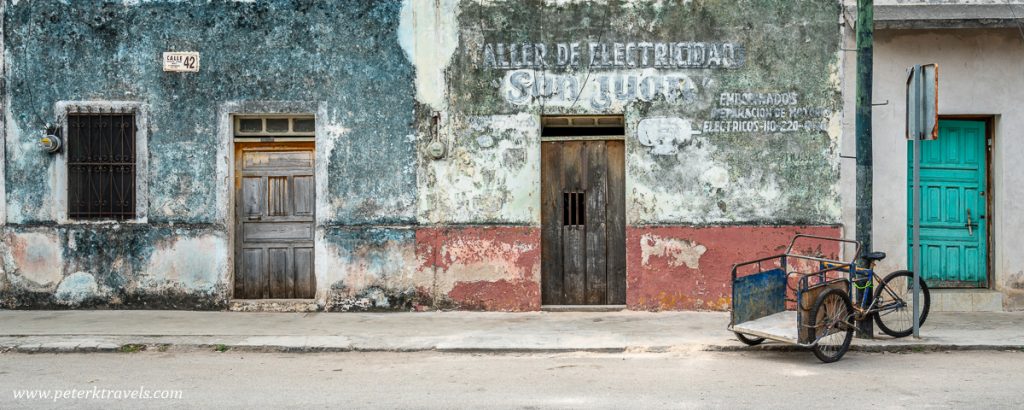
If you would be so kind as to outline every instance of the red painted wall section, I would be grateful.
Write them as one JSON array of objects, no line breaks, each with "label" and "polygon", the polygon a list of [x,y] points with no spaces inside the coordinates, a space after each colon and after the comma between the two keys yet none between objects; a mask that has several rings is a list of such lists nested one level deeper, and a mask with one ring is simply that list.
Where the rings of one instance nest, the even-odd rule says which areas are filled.
[{"label": "red painted wall section", "polygon": [[[795,234],[802,233],[838,238],[842,235],[839,226],[749,226],[675,227],[627,227],[627,307],[636,310],[711,310],[724,311],[730,309],[731,297],[730,270],[735,263],[784,252]],[[836,257],[840,248],[836,243],[808,240],[797,245],[799,253]]]},{"label": "red painted wall section", "polygon": [[504,227],[427,228],[419,229],[416,235],[417,258],[420,262],[419,268],[423,274],[432,273],[434,278],[434,296],[438,302],[451,304],[453,308],[472,310],[511,311],[528,311],[540,309],[540,229],[536,227]]}]

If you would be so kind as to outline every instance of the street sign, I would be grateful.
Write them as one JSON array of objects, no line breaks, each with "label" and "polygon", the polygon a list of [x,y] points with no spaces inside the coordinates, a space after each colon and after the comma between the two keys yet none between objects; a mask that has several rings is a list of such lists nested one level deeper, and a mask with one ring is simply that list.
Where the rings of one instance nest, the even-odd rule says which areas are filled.
[{"label": "street sign", "polygon": [[163,52],[163,71],[168,72],[199,72],[199,52]]},{"label": "street sign", "polygon": [[906,94],[906,139],[911,140],[933,140],[938,138],[938,115],[937,111],[938,99],[938,69],[937,64],[927,64],[925,65],[916,65],[908,70]]},{"label": "street sign", "polygon": [[937,112],[938,76],[936,63],[935,64],[917,65],[908,70],[906,97],[906,138],[913,141],[913,196],[911,209],[913,225],[911,245],[913,259],[911,267],[913,274],[913,336],[920,339],[920,309],[921,257],[922,249],[920,237],[921,202],[920,197],[920,167],[921,149],[920,145],[922,140],[934,140],[938,138],[938,116]]}]

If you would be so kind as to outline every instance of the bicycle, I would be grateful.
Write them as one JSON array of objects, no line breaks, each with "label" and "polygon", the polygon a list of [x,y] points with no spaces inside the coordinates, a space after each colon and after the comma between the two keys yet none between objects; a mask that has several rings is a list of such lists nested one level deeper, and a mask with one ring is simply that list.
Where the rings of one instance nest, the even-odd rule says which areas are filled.
[{"label": "bicycle", "polygon": [[[836,296],[830,296],[831,300],[826,300],[826,295],[822,294],[815,306],[815,332],[824,335],[818,342],[815,351],[816,356],[823,361],[828,362],[839,360],[848,348],[857,321],[872,320],[883,333],[895,338],[910,336],[913,332],[913,272],[906,270],[898,270],[890,273],[883,278],[877,275],[874,270],[875,264],[886,257],[885,252],[871,252],[864,255],[862,259],[869,265],[865,269],[851,265],[847,268],[851,274],[851,294],[858,293],[856,303],[847,304],[847,311],[853,311],[843,322],[847,334],[839,342],[825,329],[837,321],[835,317],[830,317],[828,306],[818,313],[819,306],[831,302],[831,311],[836,312]],[[927,318],[930,306],[930,293],[926,283],[920,279],[920,296],[919,325],[923,325]],[[836,268],[831,263],[821,262],[821,269]]]},{"label": "bicycle", "polygon": [[[783,254],[738,264],[733,267],[733,309],[729,329],[734,331],[740,341],[748,345],[757,345],[768,339],[810,347],[819,359],[827,363],[839,360],[848,350],[858,321],[873,320],[882,332],[893,337],[907,337],[913,332],[913,273],[906,270],[893,271],[883,278],[874,273],[875,264],[886,257],[885,252],[871,252],[862,257],[868,267],[857,267],[856,258],[860,253],[859,243],[847,240],[807,235],[797,235]],[[794,245],[799,237],[856,244],[857,249],[851,262],[844,262],[793,253]],[[924,325],[930,306],[930,294],[926,283],[920,281],[920,324]],[[809,273],[788,271],[792,260],[817,261],[817,270]],[[738,268],[757,264],[758,272],[746,275],[737,274]],[[763,270],[760,264],[778,260],[773,269]],[[796,335],[785,325],[792,321],[796,320]],[[796,302],[796,310],[787,310],[785,302]],[[796,288],[789,286],[790,277],[798,277]],[[796,299],[786,299],[789,290],[795,291]],[[850,296],[857,292],[856,304]]]}]

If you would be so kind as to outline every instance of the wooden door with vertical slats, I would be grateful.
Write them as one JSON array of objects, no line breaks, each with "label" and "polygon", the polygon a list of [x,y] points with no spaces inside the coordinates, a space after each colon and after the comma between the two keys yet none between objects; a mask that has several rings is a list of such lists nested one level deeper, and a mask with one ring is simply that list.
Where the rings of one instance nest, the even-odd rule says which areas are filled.
[{"label": "wooden door with vertical slats", "polygon": [[236,248],[234,293],[235,298],[248,299],[270,298],[275,299],[300,298],[314,298],[315,282],[313,271],[315,217],[314,151],[311,144],[236,144],[236,234],[235,238]]},{"label": "wooden door with vertical slats", "polygon": [[562,141],[542,143],[542,303],[550,305],[616,305],[625,303],[625,275],[624,156],[623,141],[599,141]]}]

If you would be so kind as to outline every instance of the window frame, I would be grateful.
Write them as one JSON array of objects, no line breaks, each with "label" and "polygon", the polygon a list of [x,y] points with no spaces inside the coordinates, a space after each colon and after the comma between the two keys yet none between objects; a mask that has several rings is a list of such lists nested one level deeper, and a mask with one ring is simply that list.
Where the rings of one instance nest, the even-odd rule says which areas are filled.
[{"label": "window frame", "polygon": [[[241,142],[261,142],[268,138],[279,138],[291,141],[312,141],[315,137],[315,115],[311,114],[285,114],[275,113],[273,114],[236,114],[232,116],[232,132],[235,140]],[[267,123],[268,120],[285,120],[288,124],[288,131],[269,131]],[[257,120],[261,121],[261,129],[258,131],[242,131],[240,123],[244,120]],[[310,120],[314,122],[314,130],[306,131],[295,131],[295,122],[302,120]]]},{"label": "window frame", "polygon": [[[149,188],[149,163],[148,136],[149,105],[141,102],[129,101],[60,101],[55,104],[55,112],[57,116],[57,123],[60,128],[64,146],[56,156],[56,164],[57,182],[53,213],[54,219],[60,224],[97,224],[148,223]],[[135,129],[135,218],[122,219],[106,218],[72,218],[70,214],[69,193],[68,145],[70,135],[68,127],[68,116],[72,114],[91,114],[115,113],[134,114]]]}]

